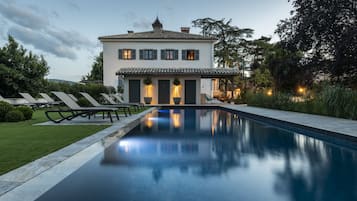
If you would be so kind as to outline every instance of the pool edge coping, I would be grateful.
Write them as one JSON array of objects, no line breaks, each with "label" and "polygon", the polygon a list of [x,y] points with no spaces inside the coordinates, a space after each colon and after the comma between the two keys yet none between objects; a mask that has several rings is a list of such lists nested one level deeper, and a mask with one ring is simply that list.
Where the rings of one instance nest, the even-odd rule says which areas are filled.
[{"label": "pool edge coping", "polygon": [[[16,199],[13,194],[16,189],[37,178],[68,160],[76,156],[97,144],[105,142],[105,139],[113,137],[117,139],[122,137],[135,127],[145,115],[152,112],[158,108],[156,107],[152,107],[137,114],[135,114],[115,123],[108,127],[82,139],[66,146],[56,151],[35,160],[8,172],[0,176],[0,200],[8,200],[15,201]],[[34,200],[41,196],[43,191],[36,196],[29,196],[36,198],[27,200]],[[23,196],[16,200],[26,200]],[[107,144],[111,142],[107,142],[103,146],[103,150]],[[51,187],[57,184],[57,183],[51,186]]]},{"label": "pool edge coping", "polygon": [[[252,111],[245,111],[241,110],[238,108],[233,108],[229,106],[231,105],[226,105],[224,106],[217,106],[223,110],[227,110],[231,112],[236,112],[242,114],[242,115],[257,121],[263,121],[266,123],[270,123],[274,125],[277,123],[283,123],[285,127],[286,126],[290,126],[297,129],[303,129],[303,130],[321,134],[339,139],[348,140],[352,141],[353,143],[357,143],[357,137],[342,131],[333,131],[326,129],[328,128],[317,127],[309,125],[304,124],[299,122],[295,122],[290,120],[286,120],[275,117],[267,116],[256,113]],[[264,108],[247,106],[239,106],[241,107],[252,108],[256,109],[269,110],[276,112],[281,112],[294,114],[311,115],[310,117],[312,118],[316,117],[329,118],[334,118],[334,117],[325,116],[319,115],[315,115],[304,113],[300,113],[282,110],[276,110]],[[353,121],[357,124],[357,121],[353,120],[349,120],[345,119],[335,118],[340,120]]]}]

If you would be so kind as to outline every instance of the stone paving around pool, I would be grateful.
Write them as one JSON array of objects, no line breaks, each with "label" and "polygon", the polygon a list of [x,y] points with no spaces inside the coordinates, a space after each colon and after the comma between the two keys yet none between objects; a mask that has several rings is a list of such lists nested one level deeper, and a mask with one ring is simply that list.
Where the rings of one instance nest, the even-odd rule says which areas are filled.
[{"label": "stone paving around pool", "polygon": [[355,138],[357,141],[357,121],[338,118],[300,113],[278,110],[269,109],[239,105],[223,105],[222,108],[238,111],[263,117],[286,122],[299,125],[310,128],[312,128],[339,134]]},{"label": "stone paving around pool", "polygon": [[81,140],[50,154],[25,165],[10,172],[0,176],[0,201],[8,200],[9,201],[14,201],[35,200],[40,195],[77,169],[86,162],[105,149],[105,147],[115,140],[123,136],[133,128],[140,123],[140,119],[155,109],[154,107],[137,114],[123,118],[119,121],[114,122],[111,127],[107,128]]}]

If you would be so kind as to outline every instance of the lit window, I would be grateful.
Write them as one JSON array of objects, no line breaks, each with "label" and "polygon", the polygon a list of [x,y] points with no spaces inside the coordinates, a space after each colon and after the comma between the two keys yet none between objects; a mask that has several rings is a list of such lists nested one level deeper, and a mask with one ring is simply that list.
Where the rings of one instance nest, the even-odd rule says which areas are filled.
[{"label": "lit window", "polygon": [[135,60],[135,49],[119,49],[119,59],[128,60]]},{"label": "lit window", "polygon": [[191,61],[195,60],[199,60],[199,50],[195,50],[190,49],[186,50],[182,50],[182,59],[185,60],[191,60]]},{"label": "lit window", "polygon": [[132,51],[130,50],[123,50],[123,59],[124,59],[130,60],[132,57],[132,53],[131,55]]},{"label": "lit window", "polygon": [[195,51],[193,50],[188,50],[187,53],[187,60],[194,60],[195,58]]}]

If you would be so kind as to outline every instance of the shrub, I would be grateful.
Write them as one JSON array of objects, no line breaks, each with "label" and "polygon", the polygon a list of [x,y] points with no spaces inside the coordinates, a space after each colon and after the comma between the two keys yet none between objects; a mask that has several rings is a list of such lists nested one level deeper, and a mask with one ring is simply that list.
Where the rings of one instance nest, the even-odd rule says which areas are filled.
[{"label": "shrub", "polygon": [[19,110],[15,109],[10,111],[5,115],[5,121],[10,122],[18,122],[24,120],[24,116],[22,112]]},{"label": "shrub", "polygon": [[5,121],[5,117],[8,112],[14,109],[14,107],[10,104],[6,102],[2,101],[0,101],[0,122]]},{"label": "shrub", "polygon": [[143,82],[145,85],[151,85],[152,83],[152,79],[149,77],[148,77],[144,79]]},{"label": "shrub", "polygon": [[176,86],[180,85],[181,83],[179,79],[178,78],[174,78],[173,84]]},{"label": "shrub", "polygon": [[18,110],[22,112],[24,116],[24,120],[28,120],[32,119],[33,111],[30,107],[26,106],[20,106],[16,108]]},{"label": "shrub", "polygon": [[82,107],[92,107],[92,106],[88,100],[83,97],[82,97],[78,98],[78,99],[77,103]]},{"label": "shrub", "polygon": [[342,118],[353,119],[357,119],[357,92],[352,90],[337,86],[327,86],[322,89],[316,94],[314,99],[307,100],[304,102],[295,102],[291,100],[290,95],[284,94],[279,93],[272,96],[268,96],[263,93],[256,93],[258,94],[251,93],[247,94],[247,104],[251,106],[263,107],[268,108],[286,110],[307,113],[332,116]]}]

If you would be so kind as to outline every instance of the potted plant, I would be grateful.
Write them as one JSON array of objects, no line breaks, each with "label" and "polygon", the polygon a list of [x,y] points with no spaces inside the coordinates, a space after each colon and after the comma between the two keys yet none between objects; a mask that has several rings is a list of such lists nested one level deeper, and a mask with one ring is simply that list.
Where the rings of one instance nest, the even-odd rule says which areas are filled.
[{"label": "potted plant", "polygon": [[152,83],[152,79],[149,77],[145,78],[143,81],[144,85],[146,85],[146,97],[145,95],[144,100],[145,104],[151,104],[152,100],[152,97],[149,97],[148,94],[149,94],[148,92],[149,88],[148,90],[149,87]]},{"label": "potted plant", "polygon": [[179,95],[179,91],[178,93],[179,87],[180,83],[181,84],[179,79],[177,78],[176,77],[173,81],[173,84],[175,88],[174,90],[175,90],[174,96],[173,99],[175,105],[180,104],[181,100],[181,97]]}]

